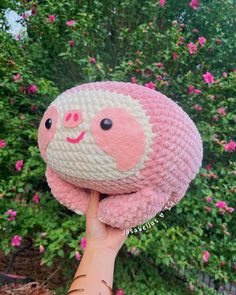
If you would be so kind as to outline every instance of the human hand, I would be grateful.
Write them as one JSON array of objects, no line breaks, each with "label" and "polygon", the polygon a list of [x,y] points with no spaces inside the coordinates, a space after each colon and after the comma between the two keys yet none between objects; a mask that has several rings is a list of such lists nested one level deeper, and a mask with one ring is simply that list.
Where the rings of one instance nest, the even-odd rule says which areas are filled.
[{"label": "human hand", "polygon": [[70,294],[74,292],[86,292],[85,295],[91,295],[98,294],[109,295],[113,294],[112,289],[114,266],[116,256],[127,236],[123,234],[123,230],[109,226],[101,222],[97,217],[97,213],[100,197],[99,193],[95,191],[91,191],[90,198],[86,214],[86,248],[82,259],[71,286],[67,294]]},{"label": "human hand", "polygon": [[124,235],[122,229],[114,228],[103,223],[98,219],[97,214],[97,210],[99,205],[100,195],[97,191],[91,191],[89,205],[88,203],[88,208],[86,212],[86,236],[87,246],[85,247],[92,248],[100,249],[102,248],[109,249],[109,251],[113,251],[116,256],[128,235]]}]

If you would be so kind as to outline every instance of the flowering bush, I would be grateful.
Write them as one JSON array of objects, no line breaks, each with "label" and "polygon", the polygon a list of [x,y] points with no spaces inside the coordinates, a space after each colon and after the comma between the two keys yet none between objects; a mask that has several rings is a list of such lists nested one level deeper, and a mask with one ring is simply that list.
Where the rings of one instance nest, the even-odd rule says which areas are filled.
[{"label": "flowering bush", "polygon": [[[199,288],[196,281],[200,270],[214,278],[216,286],[236,280],[236,241],[234,212],[236,204],[235,196],[236,188],[236,138],[235,134],[236,118],[236,92],[235,33],[233,21],[236,12],[231,0],[221,1],[192,0],[188,2],[171,0],[161,1],[148,0],[140,1],[122,0],[118,6],[115,1],[94,1],[92,6],[90,2],[52,1],[21,1],[15,5],[6,3],[4,8],[11,7],[22,17],[21,23],[27,28],[27,34],[22,34],[14,38],[3,29],[0,33],[0,127],[0,229],[1,235],[0,248],[6,255],[21,245],[24,239],[30,237],[42,256],[42,264],[52,265],[55,258],[80,260],[86,245],[84,237],[85,219],[64,208],[51,196],[44,176],[45,168],[37,146],[37,130],[40,119],[47,105],[63,90],[76,84],[107,79],[128,81],[141,84],[164,93],[179,103],[195,122],[202,136],[204,147],[204,157],[202,169],[179,205],[162,215],[157,226],[129,237],[117,261],[117,270],[115,276],[115,286],[120,294],[185,294],[185,290],[171,283],[173,271],[176,267],[187,270],[187,288],[196,292]],[[170,282],[164,286],[164,281],[157,279],[155,266],[161,268]],[[6,20],[1,12],[1,26],[7,30]],[[207,294],[214,294],[209,289]]]}]

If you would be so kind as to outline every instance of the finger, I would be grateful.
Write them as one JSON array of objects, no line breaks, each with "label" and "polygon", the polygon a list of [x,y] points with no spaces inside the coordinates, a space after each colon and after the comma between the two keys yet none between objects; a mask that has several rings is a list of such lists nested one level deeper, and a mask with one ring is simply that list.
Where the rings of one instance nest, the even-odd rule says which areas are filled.
[{"label": "finger", "polygon": [[92,190],[90,196],[90,198],[87,211],[86,212],[86,218],[97,218],[97,211],[99,203],[99,199],[100,195],[99,192]]}]

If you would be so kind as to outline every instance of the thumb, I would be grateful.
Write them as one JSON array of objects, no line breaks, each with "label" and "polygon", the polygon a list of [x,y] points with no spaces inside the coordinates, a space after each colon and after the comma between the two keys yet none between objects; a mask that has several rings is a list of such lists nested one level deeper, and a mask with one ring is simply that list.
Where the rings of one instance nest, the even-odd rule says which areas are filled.
[{"label": "thumb", "polygon": [[91,219],[97,218],[97,211],[99,203],[100,196],[99,192],[92,190],[90,194],[90,199],[88,205],[88,207],[86,213],[86,219],[90,219],[93,218]]}]

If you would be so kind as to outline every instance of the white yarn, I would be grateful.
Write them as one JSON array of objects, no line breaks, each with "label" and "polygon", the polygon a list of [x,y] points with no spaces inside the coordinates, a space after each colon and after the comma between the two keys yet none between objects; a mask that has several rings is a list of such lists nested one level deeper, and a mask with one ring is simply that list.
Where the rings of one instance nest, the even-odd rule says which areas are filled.
[{"label": "white yarn", "polygon": [[[113,180],[126,178],[128,176],[138,175],[139,171],[144,167],[144,163],[152,152],[152,146],[154,135],[152,131],[152,126],[149,121],[150,120],[141,104],[130,96],[101,90],[84,90],[77,92],[66,92],[60,95],[51,105],[56,106],[59,113],[58,123],[56,132],[47,149],[47,162],[50,167],[60,174],[65,176],[75,183],[77,179],[88,180]],[[138,164],[133,168],[124,172],[116,170],[116,161],[96,144],[94,139],[90,131],[90,125],[96,113],[108,107],[116,107],[124,109],[134,116],[143,128],[145,136],[145,152]],[[73,109],[77,109],[81,111],[83,115],[83,122],[76,128],[65,128],[62,124],[64,116],[66,112]],[[66,137],[76,138],[82,131],[87,131],[84,139],[78,144],[72,144],[66,141]]]}]

